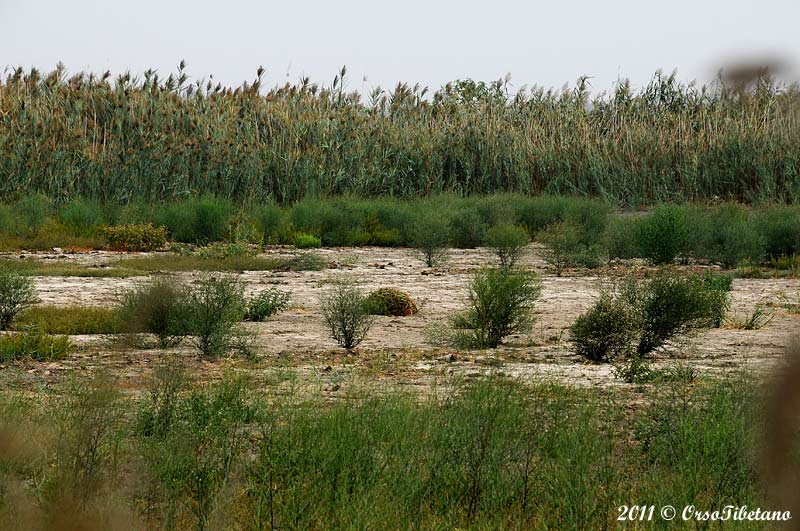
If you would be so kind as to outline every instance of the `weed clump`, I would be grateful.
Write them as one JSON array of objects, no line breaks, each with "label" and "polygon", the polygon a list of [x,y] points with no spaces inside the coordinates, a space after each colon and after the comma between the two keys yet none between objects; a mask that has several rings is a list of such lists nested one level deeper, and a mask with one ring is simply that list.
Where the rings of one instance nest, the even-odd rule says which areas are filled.
[{"label": "weed clump", "polygon": [[495,253],[499,258],[501,267],[513,267],[522,256],[529,241],[528,233],[524,228],[510,224],[499,224],[491,228],[486,235],[486,242],[489,247],[493,249]]},{"label": "weed clump", "polygon": [[559,222],[549,226],[537,234],[536,239],[545,246],[543,253],[546,261],[555,268],[559,276],[567,267],[580,267],[595,268],[600,266],[600,249],[598,244],[590,241],[580,226],[572,222]]},{"label": "weed clump", "polygon": [[369,293],[365,300],[365,304],[370,314],[376,315],[395,316],[407,316],[415,314],[418,312],[417,306],[408,294],[400,290],[392,288],[380,288]]},{"label": "weed clump", "polygon": [[290,293],[274,288],[268,288],[255,295],[248,303],[245,318],[249,321],[260,322],[275,314],[288,308],[290,299]]},{"label": "weed clump", "polygon": [[105,239],[110,250],[119,251],[141,252],[154,251],[160,249],[166,245],[167,241],[167,230],[164,226],[155,227],[150,223],[145,224],[132,224],[104,227],[100,229],[100,233]]},{"label": "weed clump", "polygon": [[246,353],[250,350],[244,341],[244,336],[238,326],[245,316],[247,310],[244,295],[244,286],[232,276],[212,275],[200,279],[190,288],[186,299],[188,330],[192,336],[195,345],[204,357],[218,357],[234,349]]},{"label": "weed clump", "polygon": [[658,265],[671,263],[680,255],[686,255],[689,249],[689,227],[686,209],[675,205],[660,205],[638,223],[636,234],[637,247],[641,250],[643,257],[647,259],[652,263]]},{"label": "weed clump", "polygon": [[47,361],[64,359],[72,346],[67,336],[51,336],[34,326],[25,329],[20,332],[0,336],[0,361],[7,362],[23,359],[29,359],[37,361]]},{"label": "weed clump", "polygon": [[175,346],[185,337],[189,334],[189,322],[188,291],[186,286],[175,278],[157,278],[136,286],[122,294],[119,308],[119,312],[123,333],[131,334],[146,333],[156,335],[159,348],[167,348]]},{"label": "weed clump", "polygon": [[343,348],[350,350],[356,347],[365,337],[374,322],[374,318],[371,314],[364,295],[349,280],[340,280],[335,282],[331,291],[320,298],[320,306],[324,320],[334,340]]},{"label": "weed clump", "polygon": [[614,291],[604,291],[589,311],[577,318],[570,329],[570,338],[577,353],[594,361],[630,361],[637,365],[645,356],[675,337],[694,330],[718,326],[728,306],[729,298],[724,279],[713,276],[692,275],[683,277],[672,271],[662,271],[650,280],[631,279],[618,285]]},{"label": "weed clump", "polygon": [[294,236],[292,240],[292,244],[299,249],[318,248],[322,246],[322,243],[320,238],[311,234],[301,232],[297,232]]},{"label": "weed clump", "polygon": [[447,257],[448,248],[450,244],[450,230],[446,219],[441,215],[432,212],[428,212],[420,215],[413,225],[411,231],[411,243],[420,255],[428,267],[435,267],[443,263]]},{"label": "weed clump", "polygon": [[5,330],[10,326],[15,317],[19,312],[32,305],[38,300],[36,295],[33,281],[29,278],[25,277],[10,269],[4,267],[0,267],[0,330]]},{"label": "weed clump", "polygon": [[698,217],[696,230],[698,234],[696,254],[721,264],[725,268],[732,268],[745,261],[758,264],[764,257],[765,251],[765,239],[759,232],[751,216],[745,208],[737,204],[726,204]]},{"label": "weed clump", "polygon": [[73,335],[94,334],[112,334],[119,333],[122,329],[122,324],[117,308],[74,306],[60,307],[50,306],[38,306],[27,309],[16,317],[11,326],[17,330],[22,330],[33,325],[47,334]]},{"label": "weed clump", "polygon": [[459,332],[456,342],[475,348],[495,348],[509,335],[525,330],[532,323],[532,312],[534,303],[541,293],[541,286],[537,276],[531,272],[506,268],[485,268],[475,273],[469,285],[468,301],[469,305],[465,312],[454,319],[454,326]]}]

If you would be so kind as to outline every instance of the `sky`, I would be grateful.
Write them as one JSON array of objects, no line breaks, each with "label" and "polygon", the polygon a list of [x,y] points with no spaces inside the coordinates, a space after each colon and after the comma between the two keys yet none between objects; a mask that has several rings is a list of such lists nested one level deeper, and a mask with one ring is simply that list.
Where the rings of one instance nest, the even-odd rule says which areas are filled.
[{"label": "sky", "polygon": [[343,65],[348,69],[346,88],[366,92],[377,86],[390,89],[399,82],[416,83],[436,89],[451,80],[468,78],[489,81],[510,75],[512,91],[525,86],[561,87],[586,74],[595,93],[610,89],[617,80],[628,77],[636,88],[646,83],[658,68],[670,73],[675,68],[681,80],[709,81],[720,67],[736,61],[757,62],[770,57],[789,65],[784,77],[797,80],[800,61],[800,0],[552,0],[546,1],[396,0],[391,2],[351,0],[328,1],[160,0],[0,0],[0,71],[16,66],[50,71],[60,60],[72,74],[79,71],[141,73],[149,67],[166,76],[184,59],[191,80],[210,79],[232,86],[254,79],[259,65],[266,67],[265,85],[270,86],[305,77],[327,85]]}]

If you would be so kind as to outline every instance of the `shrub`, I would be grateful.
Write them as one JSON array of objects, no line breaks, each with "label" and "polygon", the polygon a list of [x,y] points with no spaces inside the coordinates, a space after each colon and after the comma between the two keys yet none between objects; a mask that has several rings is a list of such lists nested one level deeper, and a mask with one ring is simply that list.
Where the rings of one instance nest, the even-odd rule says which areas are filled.
[{"label": "shrub", "polygon": [[285,226],[285,213],[279,206],[270,204],[261,206],[254,210],[253,216],[261,234],[263,243],[266,244],[278,243]]},{"label": "shrub", "polygon": [[587,243],[584,234],[578,225],[568,222],[562,222],[551,225],[537,234],[536,239],[545,246],[543,253],[545,260],[555,268],[559,275],[566,267],[583,267],[594,268],[600,265],[599,247],[594,243]]},{"label": "shrub", "polygon": [[370,313],[362,293],[349,281],[337,281],[330,292],[322,296],[320,300],[320,306],[324,320],[334,340],[343,348],[350,350],[357,346],[364,338],[373,324],[374,318]]},{"label": "shrub", "polygon": [[0,267],[0,330],[4,330],[8,328],[14,318],[19,312],[35,303],[37,299],[33,282],[30,278],[24,277],[9,269]]},{"label": "shrub", "polygon": [[122,294],[119,311],[123,333],[149,333],[155,335],[161,348],[166,348],[177,345],[183,337],[189,334],[187,296],[187,288],[180,282],[173,278],[157,278],[132,288]]},{"label": "shrub", "polygon": [[520,223],[525,226],[530,234],[535,234],[556,223],[563,221],[569,198],[561,196],[539,196],[541,197],[526,198],[515,203],[515,216]]},{"label": "shrub", "polygon": [[210,242],[223,240],[227,234],[234,209],[230,202],[212,197],[190,198],[173,204],[156,213],[156,218],[159,224],[166,226],[173,240],[180,242],[202,244]]},{"label": "shrub", "polygon": [[249,244],[242,242],[231,243],[221,242],[214,242],[196,249],[196,253],[200,258],[216,260],[223,260],[235,257],[254,256],[257,252]]},{"label": "shrub", "polygon": [[274,288],[267,288],[251,299],[247,305],[246,320],[251,321],[263,321],[267,318],[278,313],[288,308],[291,293]]},{"label": "shrub", "polygon": [[457,329],[466,330],[472,345],[477,348],[496,348],[508,335],[524,330],[531,323],[533,305],[541,292],[541,285],[535,274],[530,272],[505,268],[485,268],[475,273],[469,285],[469,307],[465,313],[456,317],[454,323]]},{"label": "shrub", "polygon": [[757,230],[753,221],[745,208],[736,204],[727,204],[702,215],[699,221],[700,225],[698,229],[697,255],[706,257],[726,268],[733,268],[741,262],[747,260],[758,263],[763,259],[765,250],[765,241]]},{"label": "shrub", "polygon": [[154,227],[151,223],[145,224],[133,224],[105,227],[100,230],[101,235],[106,239],[107,245],[110,250],[119,251],[144,252],[157,250],[163,247],[167,241],[167,230],[164,226]]},{"label": "shrub", "polygon": [[200,279],[190,288],[187,299],[187,309],[188,329],[194,337],[194,343],[204,357],[219,357],[232,349],[245,350],[246,346],[241,343],[242,334],[237,325],[244,319],[246,308],[243,285],[233,277],[212,275]]},{"label": "shrub", "polygon": [[650,280],[644,281],[630,281],[625,288],[624,295],[629,303],[635,305],[640,309],[642,317],[642,332],[637,349],[637,354],[644,355],[658,348],[675,336],[696,329],[714,326],[728,304],[728,297],[726,292],[706,287],[702,277],[698,275],[683,277],[672,271],[663,271]]},{"label": "shrub", "polygon": [[421,214],[414,223],[411,230],[411,241],[412,245],[421,256],[428,267],[436,267],[446,260],[448,248],[450,244],[449,231],[449,227],[445,216],[432,212],[426,212]]},{"label": "shrub", "polygon": [[602,240],[607,256],[611,259],[631,259],[643,256],[643,253],[638,244],[638,240],[639,226],[642,221],[640,217],[636,215],[621,215],[613,218],[608,225]]},{"label": "shrub", "polygon": [[77,198],[60,209],[58,213],[59,217],[64,224],[76,235],[85,234],[99,226],[103,225],[106,217],[103,206],[98,201]]},{"label": "shrub", "polygon": [[527,231],[521,227],[509,224],[500,224],[493,227],[489,230],[486,236],[486,242],[488,246],[492,248],[499,258],[501,267],[512,267],[517,262],[524,252],[529,240]]},{"label": "shrub", "polygon": [[63,359],[71,348],[71,344],[67,336],[51,336],[33,326],[20,332],[0,336],[0,361],[7,362],[23,359],[30,359],[38,361],[45,361]]},{"label": "shrub", "polygon": [[450,217],[449,223],[450,227],[450,237],[453,246],[457,248],[468,249],[475,248],[484,244],[487,230],[487,225],[475,208],[462,207],[456,210]]},{"label": "shrub", "polygon": [[758,212],[755,219],[757,229],[764,240],[766,255],[773,259],[783,256],[790,256],[800,253],[800,208],[794,207],[772,207]]},{"label": "shrub", "polygon": [[112,334],[119,333],[122,329],[122,323],[117,310],[112,308],[73,306],[62,307],[48,306],[37,306],[23,312],[13,321],[13,329],[20,330],[33,326],[49,334],[75,335],[90,334]]},{"label": "shrub", "polygon": [[393,288],[380,288],[369,293],[365,301],[369,313],[373,315],[398,316],[409,316],[417,313],[418,309],[415,303],[407,293]]},{"label": "shrub", "polygon": [[685,208],[673,205],[658,205],[650,214],[643,218],[638,225],[636,234],[637,246],[642,251],[642,256],[654,264],[668,264],[673,262],[677,256],[687,254],[689,247],[689,226],[687,222],[687,212]]},{"label": "shrub", "polygon": [[638,340],[642,328],[641,317],[638,308],[622,298],[616,296],[610,292],[604,291],[590,309],[576,319],[570,328],[570,339],[575,349],[576,353],[592,361],[605,361],[616,359],[627,358],[633,350],[634,342]]},{"label": "shrub", "polygon": [[721,327],[730,304],[729,293],[731,289],[733,277],[728,274],[716,274],[709,270],[706,270],[703,275],[703,285],[708,292],[707,296],[710,310],[711,325],[716,328]]},{"label": "shrub", "polygon": [[296,232],[292,240],[292,244],[296,247],[300,249],[317,248],[321,247],[322,243],[320,238],[311,234],[306,233],[302,232]]},{"label": "shrub", "polygon": [[49,199],[43,195],[39,194],[34,194],[23,198],[16,202],[14,209],[14,213],[17,227],[21,228],[21,233],[26,236],[36,236],[49,217],[51,207],[51,203]]}]

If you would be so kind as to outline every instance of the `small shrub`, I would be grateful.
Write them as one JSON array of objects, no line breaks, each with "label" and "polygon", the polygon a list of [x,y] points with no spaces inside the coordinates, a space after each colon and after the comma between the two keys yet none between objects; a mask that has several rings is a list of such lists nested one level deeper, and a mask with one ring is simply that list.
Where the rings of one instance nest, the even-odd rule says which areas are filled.
[{"label": "small shrub", "polygon": [[350,281],[338,281],[334,285],[330,293],[323,295],[320,300],[320,306],[324,320],[334,340],[343,348],[350,350],[360,344],[373,324],[374,318],[370,314],[363,294]]},{"label": "small shrub", "polygon": [[59,210],[58,215],[60,219],[70,230],[74,235],[86,234],[105,223],[105,212],[103,206],[96,201],[81,198],[77,198]]},{"label": "small shrub", "polygon": [[187,295],[187,288],[174,278],[158,278],[136,286],[122,294],[119,311],[123,333],[147,333],[155,335],[161,348],[167,348],[177,345],[181,339],[189,334]]},{"label": "small shrub", "polygon": [[546,247],[543,251],[545,260],[555,268],[558,274],[562,273],[565,268],[572,267],[580,267],[595,268],[600,266],[600,253],[599,246],[594,243],[587,243],[585,235],[577,224],[566,222],[551,225],[537,234],[536,239]]},{"label": "small shrub", "polygon": [[755,221],[757,229],[763,238],[767,257],[773,259],[783,256],[791,256],[800,254],[800,208],[794,207],[774,207],[761,210],[756,214]]},{"label": "small shrub", "polygon": [[278,243],[285,227],[285,213],[278,205],[263,205],[254,210],[253,216],[261,234],[263,243],[268,244]]},{"label": "small shrub", "polygon": [[322,243],[320,238],[311,234],[300,232],[296,232],[292,240],[292,244],[299,249],[318,248],[322,246]]},{"label": "small shrub", "polygon": [[25,236],[36,236],[47,220],[49,216],[51,208],[51,201],[43,195],[39,194],[35,194],[23,198],[16,202],[14,209],[14,213],[17,227],[19,227],[21,234]]},{"label": "small shrub", "polygon": [[149,223],[145,224],[132,224],[104,227],[100,229],[100,234],[105,238],[108,248],[115,251],[142,252],[154,251],[164,247],[167,241],[167,232],[166,228],[162,226],[156,227]]},{"label": "small shrub", "polygon": [[37,301],[34,285],[32,280],[6,268],[0,267],[0,330],[7,329],[17,314]]},{"label": "small shrub", "polygon": [[445,216],[431,212],[422,213],[414,223],[411,230],[411,241],[412,245],[421,256],[428,267],[436,267],[446,260],[448,248],[450,244],[450,240],[449,236],[450,230]]},{"label": "small shrub", "polygon": [[689,228],[686,209],[673,205],[659,205],[638,224],[636,236],[637,246],[641,250],[643,257],[647,259],[654,264],[670,264],[680,255],[686,255],[689,248]]},{"label": "small shrub", "polygon": [[0,361],[7,362],[23,359],[29,359],[39,361],[59,360],[65,358],[71,348],[71,344],[67,336],[51,336],[33,326],[20,332],[0,336]]},{"label": "small shrub", "polygon": [[369,293],[365,301],[367,307],[370,314],[374,315],[397,316],[407,316],[415,314],[418,312],[417,306],[408,294],[397,289],[391,288],[380,288]]},{"label": "small shrub", "polygon": [[570,339],[575,349],[576,353],[592,361],[607,361],[615,359],[623,359],[628,357],[640,335],[642,326],[639,310],[627,301],[605,290],[600,297],[588,311],[577,318],[570,328]]},{"label": "small shrub", "polygon": [[233,205],[229,201],[211,197],[189,198],[171,205],[170,205],[156,213],[156,220],[162,225],[166,226],[173,240],[180,242],[202,244],[210,242],[223,240],[229,232],[229,227],[234,211]]},{"label": "small shrub", "polygon": [[682,277],[673,272],[665,271],[646,281],[632,281],[627,284],[624,295],[628,303],[636,305],[641,310],[643,329],[637,349],[637,354],[644,355],[658,348],[671,338],[690,330],[714,326],[728,304],[727,292],[707,288],[701,276],[697,275]]},{"label": "small shrub", "polygon": [[630,215],[614,217],[608,225],[602,241],[605,248],[606,253],[610,259],[631,259],[643,256],[643,253],[638,244],[638,239],[639,227],[641,220],[639,216]]},{"label": "small shrub", "polygon": [[238,326],[245,316],[246,308],[243,285],[232,276],[212,276],[199,279],[189,290],[187,301],[187,311],[188,329],[193,336],[195,345],[204,357],[218,357],[233,349],[242,350],[247,348],[241,343],[242,334]]},{"label": "small shrub", "polygon": [[474,274],[469,286],[469,307],[465,313],[455,318],[454,324],[457,329],[466,330],[472,345],[477,348],[495,348],[509,335],[526,329],[532,321],[532,311],[534,303],[541,293],[541,285],[536,275],[530,272],[503,268],[485,268]]},{"label": "small shrub", "polygon": [[476,209],[464,207],[456,210],[451,216],[449,221],[450,229],[450,238],[453,246],[457,248],[466,249],[470,249],[482,246],[485,240],[488,226]]},{"label": "small shrub", "polygon": [[499,258],[501,267],[512,267],[517,262],[524,252],[529,240],[527,232],[524,228],[509,224],[501,224],[493,227],[489,230],[486,236],[486,242],[489,247],[492,248]]},{"label": "small shrub", "polygon": [[196,250],[195,254],[201,258],[216,260],[224,260],[230,258],[236,257],[253,256],[257,254],[256,250],[252,248],[249,244],[242,242],[229,243],[221,242],[214,242],[201,247]]},{"label": "small shrub", "polygon": [[112,334],[119,333],[122,329],[122,323],[117,310],[112,308],[73,306],[64,307],[46,306],[38,306],[29,309],[19,314],[13,323],[13,329],[20,330],[33,326],[49,334],[71,335],[94,334]]},{"label": "small shrub", "polygon": [[246,320],[251,321],[259,322],[288,308],[291,293],[274,288],[267,288],[251,299],[247,305]]},{"label": "small shrub", "polygon": [[695,254],[719,263],[726,268],[732,268],[744,261],[758,263],[763,259],[765,252],[765,241],[756,228],[750,215],[744,207],[734,204],[728,204],[702,215],[699,220],[698,237],[697,243],[699,247]]}]

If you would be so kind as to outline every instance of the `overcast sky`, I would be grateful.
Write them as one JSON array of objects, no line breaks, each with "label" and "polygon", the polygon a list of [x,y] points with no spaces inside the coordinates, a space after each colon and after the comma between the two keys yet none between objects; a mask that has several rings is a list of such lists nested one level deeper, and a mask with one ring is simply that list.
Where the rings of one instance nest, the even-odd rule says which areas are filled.
[{"label": "overcast sky", "polygon": [[140,73],[151,66],[168,75],[185,58],[191,79],[209,78],[233,85],[253,79],[259,64],[267,69],[267,86],[308,75],[314,81],[329,83],[342,64],[348,66],[349,89],[391,88],[399,81],[438,87],[447,81],[463,78],[491,81],[510,73],[513,86],[534,85],[559,87],[586,73],[595,90],[606,90],[620,77],[629,77],[636,87],[646,82],[659,67],[669,72],[677,67],[680,79],[708,79],[716,68],[736,57],[778,56],[796,68],[800,60],[800,0],[617,0],[481,1],[396,0],[391,2],[350,0],[331,1],[159,0],[0,0],[0,69],[18,65],[50,70],[61,60],[71,73],[82,70]]}]

